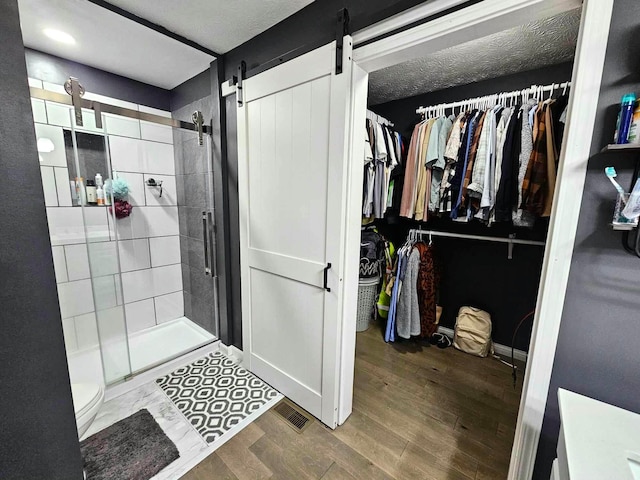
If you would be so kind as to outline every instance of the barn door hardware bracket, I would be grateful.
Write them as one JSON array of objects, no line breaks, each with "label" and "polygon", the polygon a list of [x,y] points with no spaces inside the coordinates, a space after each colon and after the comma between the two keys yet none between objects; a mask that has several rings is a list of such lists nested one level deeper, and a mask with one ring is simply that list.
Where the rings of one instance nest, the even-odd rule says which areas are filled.
[{"label": "barn door hardware bracket", "polygon": [[79,82],[78,78],[70,76],[64,85],[65,90],[72,98],[72,102],[75,112],[75,118],[77,126],[83,126],[82,109],[82,103],[81,98],[85,93],[85,89]]},{"label": "barn door hardware bracket", "polygon": [[238,71],[236,89],[237,103],[240,108],[243,104],[243,81],[246,76],[246,61],[241,61],[238,67]]},{"label": "barn door hardware bracket", "polygon": [[343,69],[343,48],[344,36],[349,34],[349,14],[347,9],[345,8],[339,10],[337,15],[336,36],[336,75],[342,73]]}]

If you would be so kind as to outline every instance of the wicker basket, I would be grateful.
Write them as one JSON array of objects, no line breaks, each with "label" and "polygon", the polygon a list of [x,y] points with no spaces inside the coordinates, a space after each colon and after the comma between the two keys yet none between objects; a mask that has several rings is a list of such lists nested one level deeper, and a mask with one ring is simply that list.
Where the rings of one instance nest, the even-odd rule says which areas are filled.
[{"label": "wicker basket", "polygon": [[356,331],[361,332],[367,330],[374,315],[378,292],[379,277],[368,279],[360,279],[358,289],[358,299],[357,318]]}]

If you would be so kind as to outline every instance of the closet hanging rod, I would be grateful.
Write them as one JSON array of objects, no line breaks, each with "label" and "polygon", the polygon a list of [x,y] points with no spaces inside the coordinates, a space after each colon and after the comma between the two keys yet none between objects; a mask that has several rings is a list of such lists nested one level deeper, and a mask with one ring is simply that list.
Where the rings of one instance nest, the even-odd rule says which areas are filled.
[{"label": "closet hanging rod", "polygon": [[[86,99],[80,98],[81,108],[127,117],[168,126],[198,132],[197,124],[158,115],[148,113]],[[72,97],[68,95],[54,92],[34,87],[30,87],[30,94],[31,98],[49,101],[67,105],[74,106]],[[211,136],[212,130],[209,125],[203,125],[202,132]]]},{"label": "closet hanging rod", "polygon": [[506,92],[502,92],[463,100],[455,102],[435,105],[427,107],[422,106],[416,109],[416,114],[422,114],[439,110],[454,108],[483,103],[489,101],[496,101],[500,99],[512,99],[520,96],[533,95],[539,95],[559,89],[565,90],[571,86],[571,81],[555,83],[548,85],[533,85],[525,89]]},{"label": "closet hanging rod", "polygon": [[513,259],[513,246],[517,244],[523,245],[544,246],[547,244],[541,241],[525,240],[515,238],[515,234],[512,234],[508,237],[495,237],[476,235],[454,233],[429,230],[411,229],[409,235],[414,235],[418,237],[422,237],[426,236],[433,237],[441,237],[465,239],[501,243],[506,243],[508,246],[508,259]]},{"label": "closet hanging rod", "polygon": [[392,127],[394,126],[394,123],[378,115],[370,110],[367,110],[366,115],[367,118],[378,123],[386,125]]}]

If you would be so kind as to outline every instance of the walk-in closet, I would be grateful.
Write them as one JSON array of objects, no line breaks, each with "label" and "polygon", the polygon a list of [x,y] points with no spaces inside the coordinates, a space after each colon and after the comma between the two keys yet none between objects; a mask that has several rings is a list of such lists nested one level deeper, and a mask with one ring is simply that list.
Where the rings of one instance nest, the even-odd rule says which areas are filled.
[{"label": "walk-in closet", "polygon": [[409,448],[433,453],[419,460],[445,478],[506,478],[510,459],[539,288],[571,88],[573,63],[582,9],[573,9],[369,73],[367,121],[362,130],[364,148],[361,239],[353,410],[359,415],[366,414],[388,432],[389,443],[399,436],[409,441]]}]

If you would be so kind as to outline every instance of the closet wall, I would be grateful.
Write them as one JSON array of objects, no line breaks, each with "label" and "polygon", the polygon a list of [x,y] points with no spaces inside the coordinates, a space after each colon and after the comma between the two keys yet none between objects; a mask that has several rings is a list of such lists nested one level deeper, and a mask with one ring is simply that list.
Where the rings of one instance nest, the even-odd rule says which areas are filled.
[{"label": "closet wall", "polygon": [[[494,342],[511,346],[515,328],[524,316],[535,309],[544,253],[544,248],[537,246],[515,246],[513,260],[507,259],[507,245],[458,239],[439,238],[434,240],[442,272],[439,303],[444,308],[440,325],[453,329],[459,308],[467,304],[487,310],[492,316]],[[549,84],[571,80],[572,63],[564,63],[542,69],[525,72],[398,100],[370,107],[370,109],[394,123],[394,128],[409,138],[413,127],[421,118],[414,112],[418,106],[428,106],[506,91],[519,90],[535,84]],[[506,237],[511,233],[517,232],[518,238],[545,241],[549,220],[540,219],[533,230],[512,227],[502,224],[486,227],[477,223],[461,224],[436,218],[421,226],[427,229],[469,234]],[[402,218],[380,222],[380,231],[398,246],[403,243],[410,228],[417,228],[418,223],[407,219]],[[528,351],[532,321],[524,322],[513,344],[517,349]]]}]

